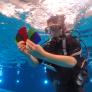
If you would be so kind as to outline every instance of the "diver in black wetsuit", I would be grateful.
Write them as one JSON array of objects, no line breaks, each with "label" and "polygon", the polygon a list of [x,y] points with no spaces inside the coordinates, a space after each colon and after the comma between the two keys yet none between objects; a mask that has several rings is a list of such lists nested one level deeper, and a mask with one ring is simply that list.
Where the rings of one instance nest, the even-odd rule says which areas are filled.
[{"label": "diver in black wetsuit", "polygon": [[26,54],[31,58],[33,62],[31,62],[32,64],[37,65],[38,65],[44,62],[47,66],[48,67],[47,71],[48,77],[52,82],[54,85],[56,89],[56,92],[84,92],[83,90],[83,86],[85,81],[87,77],[87,72],[84,66],[86,66],[85,60],[81,55],[81,47],[79,42],[69,34],[66,35],[64,32],[66,29],[64,23],[64,19],[65,21],[64,15],[60,15],[62,16],[52,16],[49,20],[48,18],[47,24],[48,26],[45,31],[50,33],[52,37],[50,41],[48,42],[42,47],[41,46],[34,43],[28,39],[27,38],[26,44],[24,41],[20,41],[18,44],[18,46],[22,52],[23,51]]}]

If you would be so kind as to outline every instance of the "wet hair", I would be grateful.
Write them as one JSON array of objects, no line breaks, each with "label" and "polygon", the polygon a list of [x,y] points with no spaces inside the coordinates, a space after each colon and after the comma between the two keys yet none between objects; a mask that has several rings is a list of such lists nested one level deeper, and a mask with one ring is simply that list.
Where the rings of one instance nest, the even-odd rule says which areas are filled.
[{"label": "wet hair", "polygon": [[47,20],[47,24],[49,24],[51,22],[55,24],[57,24],[61,22],[62,22],[62,17],[63,19],[64,15],[55,15],[57,16],[52,16]]},{"label": "wet hair", "polygon": [[58,23],[58,16],[52,16],[47,20],[47,24],[49,24],[51,22],[56,23],[54,24]]}]

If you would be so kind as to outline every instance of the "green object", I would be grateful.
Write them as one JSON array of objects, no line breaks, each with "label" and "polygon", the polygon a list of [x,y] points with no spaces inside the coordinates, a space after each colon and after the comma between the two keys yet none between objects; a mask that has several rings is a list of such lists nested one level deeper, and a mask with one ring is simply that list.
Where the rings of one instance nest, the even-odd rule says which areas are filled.
[{"label": "green object", "polygon": [[37,31],[38,30],[32,27],[28,28],[27,29],[24,25],[23,27],[21,27],[18,31],[16,35],[16,42],[22,41],[22,40],[26,42],[27,39],[29,39],[35,43],[39,43],[41,40],[41,38]]}]

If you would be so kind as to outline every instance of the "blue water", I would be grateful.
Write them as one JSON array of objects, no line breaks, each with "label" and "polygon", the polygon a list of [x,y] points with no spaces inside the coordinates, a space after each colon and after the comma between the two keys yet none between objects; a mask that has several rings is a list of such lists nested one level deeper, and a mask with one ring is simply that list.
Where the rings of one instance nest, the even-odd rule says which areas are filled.
[{"label": "blue water", "polygon": [[[30,60],[18,50],[17,45],[16,47],[15,36],[16,34],[18,29],[22,26],[25,25],[29,25],[24,22],[24,20],[19,20],[14,18],[10,18],[5,16],[1,14],[0,15],[0,88],[3,89],[10,90],[10,92],[55,92],[55,90],[51,83],[47,78],[46,71],[44,67],[44,65],[39,65],[38,67],[34,68],[30,66]],[[80,24],[75,27],[79,30],[75,32],[74,35],[76,35],[84,42],[82,43],[81,41],[81,44],[85,43],[87,49],[88,48],[89,50],[89,54],[87,62],[88,62],[88,66],[89,78],[88,83],[86,83],[85,88],[86,92],[91,92],[92,88],[92,44],[91,39],[92,41],[92,17],[89,17],[91,18],[81,20],[81,24]],[[87,56],[86,50],[84,44],[83,46],[83,55],[86,56]],[[41,41],[43,42],[47,39],[45,38],[47,37],[41,36],[43,40]],[[4,91],[7,92],[9,91]]]}]

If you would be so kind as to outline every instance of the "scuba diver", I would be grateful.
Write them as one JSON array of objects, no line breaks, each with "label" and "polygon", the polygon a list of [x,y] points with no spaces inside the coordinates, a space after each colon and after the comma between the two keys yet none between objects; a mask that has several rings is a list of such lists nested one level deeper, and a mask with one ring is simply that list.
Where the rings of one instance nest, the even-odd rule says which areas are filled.
[{"label": "scuba diver", "polygon": [[79,41],[73,37],[72,36],[70,33],[66,33],[67,29],[66,31],[65,23],[65,19],[64,15],[57,15],[55,16],[51,16],[47,21],[47,28],[46,26],[45,31],[51,35],[51,39],[42,46],[38,44],[36,44],[29,39],[27,39],[25,43],[25,41],[19,41],[18,44],[17,43],[19,49],[24,53],[31,59],[30,62],[35,66],[41,64],[45,64],[47,67],[47,74],[49,79],[53,84],[56,90],[56,92],[84,92],[84,91],[83,87],[86,81],[87,77],[88,73],[87,75],[86,64],[86,60],[81,54],[82,51],[81,46]]}]

